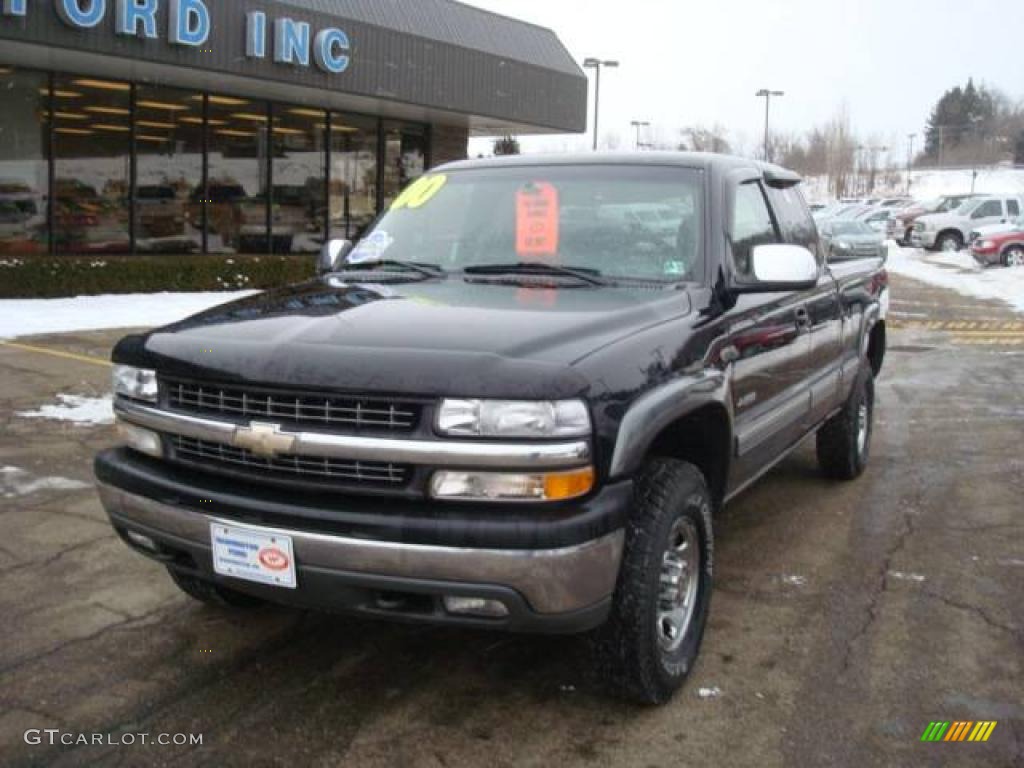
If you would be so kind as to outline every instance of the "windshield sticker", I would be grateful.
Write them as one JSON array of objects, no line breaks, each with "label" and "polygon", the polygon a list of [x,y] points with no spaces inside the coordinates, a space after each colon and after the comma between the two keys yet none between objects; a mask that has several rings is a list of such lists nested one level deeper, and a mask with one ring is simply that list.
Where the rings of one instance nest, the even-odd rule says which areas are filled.
[{"label": "windshield sticker", "polygon": [[431,200],[445,185],[447,181],[447,176],[443,174],[422,176],[411,184],[395,199],[390,208],[391,212],[403,209],[419,209]]},{"label": "windshield sticker", "polygon": [[359,242],[346,259],[346,264],[356,264],[381,260],[384,254],[395,240],[384,230],[376,230]]},{"label": "windshield sticker", "polygon": [[684,274],[686,270],[686,266],[684,262],[676,260],[672,261],[667,261],[664,265],[664,273],[667,275],[671,275],[675,276]]},{"label": "windshield sticker", "polygon": [[559,245],[559,198],[558,191],[551,183],[537,182],[525,186],[518,191],[516,197],[516,251],[518,256],[535,257],[552,257],[557,254]]}]

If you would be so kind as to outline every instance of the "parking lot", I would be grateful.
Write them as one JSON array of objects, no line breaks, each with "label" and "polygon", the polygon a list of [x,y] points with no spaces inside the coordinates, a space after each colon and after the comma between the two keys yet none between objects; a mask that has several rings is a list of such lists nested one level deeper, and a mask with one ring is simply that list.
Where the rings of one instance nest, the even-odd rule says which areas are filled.
[{"label": "parking lot", "polygon": [[[894,276],[889,355],[880,381],[872,463],[862,480],[839,486],[819,477],[812,444],[805,445],[720,515],[717,528],[716,581],[710,621],[698,667],[678,697],[664,708],[638,708],[605,698],[587,672],[585,644],[574,638],[512,636],[450,629],[416,628],[277,609],[232,614],[197,605],[179,593],[161,567],[133,554],[113,535],[90,484],[92,455],[114,441],[113,430],[17,415],[56,401],[58,393],[96,396],[107,391],[109,348],[122,331],[28,338],[0,348],[0,616],[0,760],[7,765],[157,764],[362,766],[651,765],[1021,765],[1024,761],[1024,525],[1020,498],[1024,488],[1024,317],[998,305]],[[201,746],[26,744],[26,729],[56,729],[75,734],[202,734]],[[922,731],[934,720],[998,721],[988,743],[921,743]]]}]

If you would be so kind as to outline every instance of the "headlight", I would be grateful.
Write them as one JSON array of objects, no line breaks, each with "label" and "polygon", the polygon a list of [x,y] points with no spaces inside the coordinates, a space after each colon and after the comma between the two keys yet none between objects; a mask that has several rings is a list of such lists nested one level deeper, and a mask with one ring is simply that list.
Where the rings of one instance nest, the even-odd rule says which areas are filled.
[{"label": "headlight", "polygon": [[989,249],[995,246],[992,240],[982,240],[977,243],[977,248],[982,249]]},{"label": "headlight", "polygon": [[518,401],[463,399],[446,399],[441,404],[437,419],[437,427],[440,432],[455,436],[545,438],[589,436],[591,429],[590,418],[585,404],[580,400],[550,401]]},{"label": "headlight", "polygon": [[113,366],[112,378],[113,390],[115,394],[138,400],[157,402],[158,388],[156,374],[154,370],[143,369],[122,365]]},{"label": "headlight", "polygon": [[836,247],[840,250],[849,250],[851,246],[848,242],[844,241],[838,241]]},{"label": "headlight", "polygon": [[568,471],[544,473],[516,473],[457,471],[444,470],[435,472],[431,480],[431,496],[440,499],[475,501],[557,501],[571,499],[584,495],[593,488],[595,474],[591,466]]}]

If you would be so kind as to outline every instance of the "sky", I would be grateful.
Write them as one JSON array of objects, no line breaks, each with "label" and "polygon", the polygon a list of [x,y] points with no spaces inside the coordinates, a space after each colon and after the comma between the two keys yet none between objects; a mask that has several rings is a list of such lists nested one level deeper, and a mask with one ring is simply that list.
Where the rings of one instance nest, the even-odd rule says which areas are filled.
[{"label": "sky", "polygon": [[[753,95],[761,88],[785,91],[785,96],[771,101],[771,129],[797,134],[828,120],[845,106],[858,137],[877,145],[890,145],[895,157],[906,157],[908,133],[918,133],[915,147],[920,148],[928,111],[945,90],[970,78],[1001,90],[1015,100],[1024,99],[1024,2],[1015,0],[703,0],[467,0],[469,4],[552,28],[578,62],[589,56],[620,60],[621,68],[602,72],[600,131],[602,139],[618,136],[621,150],[634,147],[633,119],[653,124],[642,140],[674,141],[683,125],[724,126],[734,146],[748,152],[763,140],[764,102]],[[589,136],[523,137],[523,151],[559,151],[590,148]],[[491,141],[473,140],[470,154],[489,151]]]}]

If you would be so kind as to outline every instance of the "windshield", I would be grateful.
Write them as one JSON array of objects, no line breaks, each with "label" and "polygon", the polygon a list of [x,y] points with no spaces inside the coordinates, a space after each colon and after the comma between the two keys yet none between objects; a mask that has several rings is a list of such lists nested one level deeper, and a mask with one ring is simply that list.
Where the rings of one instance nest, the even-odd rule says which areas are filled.
[{"label": "windshield", "polygon": [[479,266],[536,263],[591,270],[607,278],[671,281],[699,281],[702,276],[702,233],[703,177],[699,171],[685,168],[609,165],[484,168],[426,175],[406,189],[348,257],[349,264],[380,260],[428,263],[453,271]]},{"label": "windshield", "polygon": [[840,235],[874,234],[874,230],[863,221],[837,221],[831,224],[832,235]]}]

